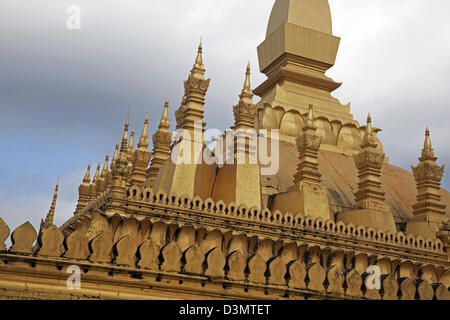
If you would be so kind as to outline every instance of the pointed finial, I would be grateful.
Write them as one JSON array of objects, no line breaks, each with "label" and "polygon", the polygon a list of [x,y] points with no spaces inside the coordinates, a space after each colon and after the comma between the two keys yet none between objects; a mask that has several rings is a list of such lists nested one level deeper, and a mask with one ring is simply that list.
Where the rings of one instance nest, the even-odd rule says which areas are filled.
[{"label": "pointed finial", "polygon": [[374,135],[372,124],[372,118],[370,113],[369,112],[367,119],[367,123],[366,128],[361,147],[363,148],[368,147],[376,148],[378,145],[378,143]]},{"label": "pointed finial", "polygon": [[127,150],[128,140],[129,122],[129,116],[128,114],[124,128],[124,131],[122,139],[121,147],[120,151],[122,152],[126,152]]},{"label": "pointed finial", "polygon": [[426,129],[426,137],[424,145],[425,150],[426,149],[432,149],[431,139],[430,136],[430,131],[428,126]]},{"label": "pointed finial", "polygon": [[100,169],[101,165],[99,162],[93,179],[93,183],[97,182],[97,181],[100,177]]},{"label": "pointed finial", "polygon": [[168,111],[169,105],[169,101],[168,97],[166,97],[163,114],[159,125],[159,129],[164,129],[168,130],[170,128],[169,115]]},{"label": "pointed finial", "polygon": [[148,149],[149,142],[148,139],[148,132],[149,118],[147,114],[144,125],[138,146],[138,149],[142,151],[147,151]]},{"label": "pointed finial", "polygon": [[58,195],[59,183],[59,178],[58,178],[54,192],[53,199],[51,205],[51,206],[45,220],[45,224],[46,226],[50,226],[53,225],[57,199]]},{"label": "pointed finial", "polygon": [[244,86],[244,90],[251,91],[250,74],[251,76],[250,65],[250,61],[247,66],[246,72],[246,76]]},{"label": "pointed finial", "polygon": [[88,185],[90,184],[90,168],[91,168],[90,164],[89,164],[87,169],[83,180],[83,184]]},{"label": "pointed finial", "polygon": [[203,80],[204,80],[205,69],[204,66],[203,62],[203,58],[202,53],[203,55],[203,49],[202,42],[200,42],[198,49],[197,55],[195,61],[193,68],[191,71],[191,76],[198,79]]},{"label": "pointed finial", "polygon": [[370,113],[369,112],[367,119],[366,134],[370,136],[371,134],[372,136],[372,118]]},{"label": "pointed finial", "polygon": [[115,166],[119,158],[119,139],[116,144],[115,150],[111,164],[111,168],[112,170]]},{"label": "pointed finial", "polygon": [[426,128],[425,137],[424,148],[423,148],[421,156],[420,161],[425,161],[429,160],[436,161],[437,159],[435,156],[431,141],[429,127]]},{"label": "pointed finial", "polygon": [[250,67],[250,61],[247,66],[246,71],[245,80],[243,88],[239,97],[240,99],[240,103],[249,104],[253,104],[252,97],[253,99],[253,93],[251,89],[250,76],[251,76]]},{"label": "pointed finial", "polygon": [[130,155],[134,153],[134,140],[135,130],[133,127],[131,134],[130,140],[128,148],[128,152]]},{"label": "pointed finial", "polygon": [[109,153],[107,153],[105,158],[105,162],[102,170],[101,175],[102,178],[106,177],[107,172],[108,173],[109,157]]},{"label": "pointed finial", "polygon": [[310,105],[309,103],[309,108],[306,122],[303,131],[312,130],[317,130],[317,127],[315,126],[314,107],[312,103]]}]

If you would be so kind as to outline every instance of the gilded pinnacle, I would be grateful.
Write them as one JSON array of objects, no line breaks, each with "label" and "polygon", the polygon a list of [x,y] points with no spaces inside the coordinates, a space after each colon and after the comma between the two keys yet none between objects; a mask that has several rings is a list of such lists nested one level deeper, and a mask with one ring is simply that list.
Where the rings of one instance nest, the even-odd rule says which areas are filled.
[{"label": "gilded pinnacle", "polygon": [[50,226],[53,225],[55,212],[56,204],[58,195],[59,183],[59,178],[58,181],[56,185],[53,197],[52,203],[46,218],[45,220],[45,224],[46,226]]},{"label": "gilded pinnacle", "polygon": [[372,125],[372,118],[370,114],[370,112],[367,119],[367,122],[366,129],[365,133],[361,147],[363,148],[368,147],[375,147],[375,149],[378,145],[378,144],[374,136]]},{"label": "gilded pinnacle", "polygon": [[202,45],[201,41],[199,46],[196,58],[195,63],[192,70],[191,71],[191,76],[197,79],[204,80],[204,76],[205,72],[206,71],[204,67],[202,54],[203,52]]},{"label": "gilded pinnacle", "polygon": [[125,124],[124,131],[122,139],[121,147],[120,151],[122,152],[126,152],[127,151],[128,139],[129,121],[129,117],[127,116],[126,122]]},{"label": "gilded pinnacle", "polygon": [[95,183],[100,177],[100,169],[101,165],[99,162],[93,179],[93,183]]},{"label": "gilded pinnacle", "polygon": [[371,135],[372,133],[372,118],[370,113],[368,114],[367,123],[366,132]]},{"label": "gilded pinnacle", "polygon": [[317,130],[317,126],[316,128],[315,124],[314,109],[313,104],[310,104],[307,118],[305,125],[305,126],[303,129],[303,131],[312,130],[316,131]]},{"label": "gilded pinnacle", "polygon": [[424,145],[424,149],[432,149],[432,146],[430,136],[430,131],[428,127],[426,129],[426,137]]},{"label": "gilded pinnacle", "polygon": [[83,180],[83,184],[88,185],[90,184],[90,168],[91,168],[90,164],[89,164],[87,169]]},{"label": "gilded pinnacle", "polygon": [[422,151],[421,158],[418,159],[421,161],[425,161],[429,160],[436,161],[437,159],[435,156],[431,141],[430,135],[430,131],[428,127],[427,127],[425,135],[425,138],[424,147]]},{"label": "gilded pinnacle", "polygon": [[250,64],[249,62],[246,71],[246,73],[244,85],[240,97],[240,102],[246,104],[253,104],[252,97],[253,99],[253,93],[251,89],[250,76],[251,75],[250,68]]},{"label": "gilded pinnacle", "polygon": [[101,175],[102,178],[106,177],[106,175],[108,172],[109,156],[109,155],[107,152],[105,159],[105,161],[103,169]]},{"label": "gilded pinnacle", "polygon": [[114,154],[113,157],[111,165],[111,169],[114,168],[119,158],[119,141],[117,141]]},{"label": "gilded pinnacle", "polygon": [[142,151],[147,151],[148,149],[149,142],[148,139],[148,132],[149,118],[147,115],[146,117],[143,130],[142,132],[138,146],[138,149]]},{"label": "gilded pinnacle", "polygon": [[128,148],[128,152],[131,156],[134,152],[134,140],[135,130],[133,127],[131,134],[130,140]]},{"label": "gilded pinnacle", "polygon": [[169,101],[167,97],[166,99],[163,114],[159,125],[159,129],[164,129],[168,130],[170,127],[169,117],[168,115]]}]

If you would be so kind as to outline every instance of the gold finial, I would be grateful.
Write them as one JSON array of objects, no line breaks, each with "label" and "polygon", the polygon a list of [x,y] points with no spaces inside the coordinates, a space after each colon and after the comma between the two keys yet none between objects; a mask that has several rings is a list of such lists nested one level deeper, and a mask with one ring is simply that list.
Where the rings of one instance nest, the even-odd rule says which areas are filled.
[{"label": "gold finial", "polygon": [[119,158],[119,141],[117,141],[116,145],[115,150],[111,164],[111,168],[112,170],[115,166]]},{"label": "gold finial", "polygon": [[367,133],[372,134],[372,118],[370,113],[368,114],[367,123],[366,132],[369,132]]},{"label": "gold finial", "polygon": [[107,152],[105,159],[105,161],[101,175],[102,178],[106,177],[106,175],[108,172],[109,156],[109,155]]},{"label": "gold finial", "polygon": [[251,73],[250,68],[250,63],[249,61],[247,66],[246,73],[246,74],[244,86],[244,91],[251,92],[251,88],[250,77]]},{"label": "gold finial", "polygon": [[50,226],[53,225],[57,199],[58,195],[59,183],[59,178],[58,178],[54,192],[53,198],[50,209],[45,220],[45,224],[46,226]]},{"label": "gold finial", "polygon": [[426,137],[424,145],[424,149],[432,149],[431,139],[430,136],[430,131],[428,126],[426,129]]},{"label": "gold finial", "polygon": [[199,45],[198,50],[196,61],[196,63],[201,65],[202,64],[203,64],[202,54],[203,52],[202,41],[202,37],[201,37]]},{"label": "gold finial", "polygon": [[90,164],[89,164],[87,169],[83,180],[83,184],[88,185],[90,184],[90,168],[91,168]]},{"label": "gold finial", "polygon": [[253,93],[251,89],[251,85],[250,78],[251,74],[250,67],[250,61],[247,66],[246,72],[244,85],[241,93],[239,97],[240,98],[240,102],[246,104],[253,104],[252,97],[253,99]]},{"label": "gold finial", "polygon": [[100,177],[100,169],[101,165],[99,162],[93,179],[93,183],[97,182],[97,181]]},{"label": "gold finial", "polygon": [[147,115],[146,117],[143,130],[142,132],[138,146],[138,149],[142,151],[147,151],[148,149],[149,142],[148,141],[148,132],[149,118]]},{"label": "gold finial", "polygon": [[317,130],[317,128],[315,125],[314,108],[313,104],[310,104],[306,122],[305,124],[304,131],[311,130]]},{"label": "gold finial", "polygon": [[191,71],[191,76],[198,79],[204,80],[204,75],[206,70],[205,70],[203,62],[203,55],[202,57],[203,51],[202,42],[200,42],[198,49],[197,55],[195,61],[193,68]]},{"label": "gold finial", "polygon": [[372,118],[370,113],[369,112],[367,119],[367,123],[365,133],[361,147],[363,148],[368,147],[377,147],[378,145],[378,143],[374,136],[373,131],[372,122]]},{"label": "gold finial", "polygon": [[131,156],[134,152],[134,140],[135,130],[133,127],[131,134],[130,140],[128,148],[128,152]]},{"label": "gold finial", "polygon": [[420,161],[424,161],[429,160],[436,161],[437,159],[435,156],[431,141],[429,127],[426,128],[425,137],[424,148],[423,148],[421,156]]},{"label": "gold finial", "polygon": [[128,140],[129,122],[129,116],[127,116],[126,122],[125,124],[124,131],[122,139],[121,147],[120,151],[122,152],[126,152],[127,150]]},{"label": "gold finial", "polygon": [[247,66],[246,73],[246,80],[244,86],[245,89],[251,89],[250,80],[251,70],[250,65],[250,61],[249,61]]},{"label": "gold finial", "polygon": [[169,115],[168,111],[169,105],[169,100],[167,96],[166,98],[163,114],[159,125],[159,129],[164,129],[168,130],[170,128]]}]

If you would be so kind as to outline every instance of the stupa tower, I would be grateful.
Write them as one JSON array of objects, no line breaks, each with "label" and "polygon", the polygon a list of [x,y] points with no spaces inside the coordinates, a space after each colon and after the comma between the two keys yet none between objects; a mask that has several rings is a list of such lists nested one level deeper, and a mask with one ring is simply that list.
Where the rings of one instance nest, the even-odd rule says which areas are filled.
[{"label": "stupa tower", "polygon": [[322,149],[353,154],[359,150],[363,133],[350,112],[350,105],[343,105],[330,94],[342,85],[324,74],[333,66],[335,62],[340,42],[340,38],[333,36],[330,7],[327,0],[276,0],[269,21],[265,40],[258,48],[258,53],[261,72],[267,75],[268,79],[255,89],[254,93],[262,98],[258,105],[258,128],[263,129],[280,129],[282,139],[295,143],[295,139],[300,136],[308,111],[309,104],[314,104],[317,121],[318,133],[322,138]]}]

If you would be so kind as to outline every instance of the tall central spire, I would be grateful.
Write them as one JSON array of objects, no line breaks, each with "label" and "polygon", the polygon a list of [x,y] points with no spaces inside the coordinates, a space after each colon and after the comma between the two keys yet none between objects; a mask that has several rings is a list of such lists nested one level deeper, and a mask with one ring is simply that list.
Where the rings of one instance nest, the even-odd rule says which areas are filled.
[{"label": "tall central spire", "polygon": [[[319,129],[318,133],[323,139],[323,147],[341,147],[337,144],[342,143],[347,150],[340,149],[339,152],[353,154],[360,149],[360,141],[355,140],[347,142],[345,138],[340,139],[339,135],[355,136],[359,135],[359,125],[350,112],[350,104],[343,105],[330,94],[342,85],[336,82],[325,74],[335,63],[341,38],[333,36],[331,12],[328,0],[276,0],[274,4],[268,25],[266,39],[258,48],[258,55],[261,72],[267,76],[267,80],[253,90],[255,95],[260,96],[261,100],[258,104],[259,116],[258,129],[279,129],[282,136],[293,143],[300,133],[303,126],[303,121],[292,121],[292,113],[299,113],[303,116],[307,114],[309,104],[313,104]],[[337,123],[346,128],[342,131],[326,132],[333,122]]]},{"label": "tall central spire", "polygon": [[271,35],[274,31],[284,23],[289,23],[328,34],[332,34],[332,21],[330,8],[328,0],[277,0],[274,5],[270,18],[267,31],[267,36]]}]

